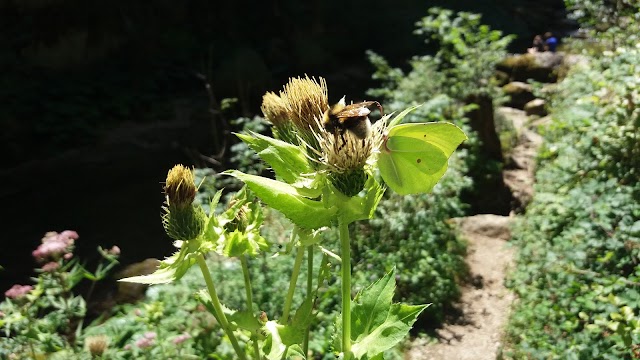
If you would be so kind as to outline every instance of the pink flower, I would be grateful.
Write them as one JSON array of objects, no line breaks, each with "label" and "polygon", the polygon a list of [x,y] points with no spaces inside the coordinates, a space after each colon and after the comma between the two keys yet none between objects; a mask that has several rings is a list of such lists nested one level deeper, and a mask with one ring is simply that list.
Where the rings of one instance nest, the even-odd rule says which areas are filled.
[{"label": "pink flower", "polygon": [[150,347],[154,345],[154,339],[156,338],[157,334],[154,332],[148,332],[144,334],[143,338],[138,339],[135,343],[136,346],[142,349]]},{"label": "pink flower", "polygon": [[108,252],[112,255],[116,255],[114,256],[120,255],[121,251],[119,247],[118,246],[113,246]]},{"label": "pink flower", "polygon": [[57,262],[49,262],[42,266],[42,270],[45,272],[52,272],[59,268],[60,264]]},{"label": "pink flower", "polygon": [[16,285],[18,284],[14,285],[10,289],[5,292],[5,296],[8,298],[18,299],[24,296],[32,290],[33,290],[33,287],[29,285]]},{"label": "pink flower", "polygon": [[67,253],[66,254],[65,253],[63,257],[65,260],[69,260],[73,257],[73,253]]},{"label": "pink flower", "polygon": [[69,239],[74,240],[78,239],[79,237],[78,233],[76,231],[70,230],[66,230],[59,234],[60,237]]},{"label": "pink flower", "polygon": [[67,230],[59,234],[55,232],[47,232],[42,239],[41,243],[36,250],[33,251],[32,254],[36,260],[43,262],[47,260],[57,260],[62,254],[69,253],[74,243],[74,240],[78,238],[78,234],[74,231]]},{"label": "pink flower", "polygon": [[191,335],[190,335],[186,333],[175,337],[172,341],[173,343],[177,345],[191,338]]}]

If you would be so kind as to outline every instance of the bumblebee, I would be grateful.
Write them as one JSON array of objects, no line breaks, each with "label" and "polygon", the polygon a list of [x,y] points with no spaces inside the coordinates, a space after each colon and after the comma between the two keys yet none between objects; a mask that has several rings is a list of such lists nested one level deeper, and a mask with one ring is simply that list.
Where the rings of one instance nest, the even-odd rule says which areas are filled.
[{"label": "bumblebee", "polygon": [[346,105],[344,96],[338,103],[334,105],[325,112],[323,118],[323,127],[329,132],[342,135],[348,131],[358,138],[363,139],[367,138],[371,132],[371,123],[368,116],[371,112],[371,107],[375,105],[379,110],[382,116],[383,112],[383,107],[376,101],[367,101],[354,104]]}]

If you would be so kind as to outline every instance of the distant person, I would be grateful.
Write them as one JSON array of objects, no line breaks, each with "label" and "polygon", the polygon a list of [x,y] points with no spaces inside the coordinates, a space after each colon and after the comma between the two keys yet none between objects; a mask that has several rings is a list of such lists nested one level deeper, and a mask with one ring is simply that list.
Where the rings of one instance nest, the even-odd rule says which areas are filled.
[{"label": "distant person", "polygon": [[528,48],[528,53],[532,53],[541,52],[545,51],[545,43],[541,35],[536,35],[533,40],[532,47]]},{"label": "distant person", "polygon": [[558,41],[556,37],[550,32],[546,32],[544,35],[545,41],[545,49],[546,51],[555,52],[557,47]]}]

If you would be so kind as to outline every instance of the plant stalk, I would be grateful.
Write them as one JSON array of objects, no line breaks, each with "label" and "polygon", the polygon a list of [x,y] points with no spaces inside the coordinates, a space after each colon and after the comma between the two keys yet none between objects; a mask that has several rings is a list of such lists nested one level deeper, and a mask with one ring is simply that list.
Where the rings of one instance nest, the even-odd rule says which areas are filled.
[{"label": "plant stalk", "polygon": [[296,257],[292,273],[288,291],[284,306],[281,324],[283,325],[287,323],[291,308],[294,293],[297,281],[300,271],[302,262],[304,255],[304,248],[298,245]]},{"label": "plant stalk", "polygon": [[209,293],[212,301],[213,306],[220,324],[227,335],[228,336],[233,347],[240,360],[246,360],[245,354],[240,347],[233,331],[230,327],[219,300],[214,284],[204,257],[201,253],[196,258],[204,278]]},{"label": "plant stalk", "polygon": [[[310,297],[313,296],[313,252],[313,245],[307,246],[307,287],[306,296]],[[311,325],[309,324],[306,329],[305,332],[303,344],[303,353],[306,357],[308,355],[308,351],[310,334],[310,329]]]},{"label": "plant stalk", "polygon": [[[239,257],[241,262],[243,272],[245,285],[246,295],[247,308],[250,313],[253,314],[253,299],[251,283],[250,279],[247,258],[245,254]],[[257,335],[252,332],[251,338],[253,345],[254,353],[254,357],[256,360],[260,360],[260,348],[259,350]]]},{"label": "plant stalk", "polygon": [[344,356],[343,360],[349,360],[352,358],[351,349],[351,274],[351,265],[350,242],[348,223],[341,218],[339,218],[339,230],[341,246],[341,257],[342,261],[341,266],[341,275],[342,279],[341,288],[342,310],[342,348]]}]

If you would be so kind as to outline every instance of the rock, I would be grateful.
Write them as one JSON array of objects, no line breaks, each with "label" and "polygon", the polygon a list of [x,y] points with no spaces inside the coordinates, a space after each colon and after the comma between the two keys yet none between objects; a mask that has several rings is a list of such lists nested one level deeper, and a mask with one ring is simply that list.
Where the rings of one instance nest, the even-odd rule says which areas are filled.
[{"label": "rock", "polygon": [[[146,289],[147,289],[148,285],[142,284],[122,282],[118,282],[118,287],[116,297],[116,303],[130,303],[135,302],[144,298]],[[158,259],[150,258],[140,262],[131,264],[127,266],[122,270],[116,274],[116,278],[120,279],[128,277],[151,274],[157,269],[160,263]]]},{"label": "rock", "polygon": [[524,109],[526,115],[530,116],[532,115],[543,116],[547,115],[546,106],[546,101],[538,98],[530,101],[525,104]]},{"label": "rock", "polygon": [[510,97],[510,101],[505,105],[519,109],[523,109],[525,104],[534,99],[533,90],[531,85],[523,82],[517,81],[513,81],[502,87],[503,91]]},{"label": "rock", "polygon": [[556,69],[562,64],[564,57],[562,53],[552,52],[540,52],[538,53],[531,53],[514,55],[506,58],[496,66],[497,70],[508,73],[512,81],[526,81],[530,79],[541,82],[555,82],[557,79]]},{"label": "rock", "polygon": [[528,122],[528,118],[525,111],[509,107],[499,107],[495,109],[496,119],[496,126],[500,129],[499,132],[503,129],[508,130],[512,129],[514,133],[514,136],[518,137],[526,126]]},{"label": "rock", "polygon": [[552,122],[552,118],[551,115],[549,115],[533,120],[531,123],[531,128],[535,129],[539,127],[547,127]]},{"label": "rock", "polygon": [[496,70],[494,74],[494,78],[497,86],[503,86],[509,82],[510,82],[510,75],[504,71]]},{"label": "rock", "polygon": [[508,216],[503,216],[491,214],[482,214],[466,217],[453,219],[455,223],[457,223],[461,231],[465,233],[470,233],[495,238],[499,238],[505,240],[509,240],[511,236],[510,228],[512,220],[512,218]]},{"label": "rock", "polygon": [[528,130],[524,130],[519,139],[518,144],[513,150],[510,155],[508,164],[510,169],[520,169],[529,171],[529,172],[533,178],[536,162],[535,161],[538,149],[542,143],[542,137],[533,131]]}]

